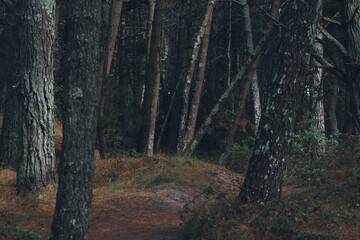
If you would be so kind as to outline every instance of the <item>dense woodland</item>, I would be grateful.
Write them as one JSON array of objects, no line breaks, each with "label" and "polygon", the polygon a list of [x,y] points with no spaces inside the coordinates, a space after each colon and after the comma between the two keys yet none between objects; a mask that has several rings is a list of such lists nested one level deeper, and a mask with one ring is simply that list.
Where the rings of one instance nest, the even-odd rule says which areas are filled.
[{"label": "dense woodland", "polygon": [[[360,129],[360,0],[255,0],[177,0],[0,0],[0,109],[2,121],[0,145],[0,160],[2,167],[16,172],[16,192],[23,197],[35,193],[55,181],[58,186],[50,239],[88,239],[94,175],[94,153],[99,153],[101,160],[138,156],[151,158],[160,155],[198,158],[210,163],[220,165],[245,176],[236,199],[236,205],[251,204],[261,206],[280,201],[288,164],[292,167],[291,159],[311,165],[326,160],[335,150],[336,146],[354,146],[346,151],[352,152],[357,146]],[[356,181],[360,181],[358,164],[360,156],[354,153],[351,165]],[[61,125],[62,143],[60,149],[55,146],[55,124]],[[359,187],[355,191],[360,202]],[[191,239],[209,239],[197,236]]]}]

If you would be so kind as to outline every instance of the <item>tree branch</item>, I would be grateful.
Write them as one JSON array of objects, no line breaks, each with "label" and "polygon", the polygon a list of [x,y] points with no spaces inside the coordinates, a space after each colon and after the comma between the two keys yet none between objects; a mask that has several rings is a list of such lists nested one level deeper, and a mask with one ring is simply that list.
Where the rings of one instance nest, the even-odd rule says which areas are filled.
[{"label": "tree branch", "polygon": [[336,46],[340,51],[340,52],[346,56],[348,56],[348,52],[344,46],[335,38],[329,33],[319,24],[318,23],[318,28],[330,42]]},{"label": "tree branch", "polygon": [[344,81],[345,81],[346,75],[342,70],[331,64],[323,58],[320,54],[316,53],[312,53],[312,57],[323,66],[320,66],[320,67],[328,70],[334,74],[339,80]]}]

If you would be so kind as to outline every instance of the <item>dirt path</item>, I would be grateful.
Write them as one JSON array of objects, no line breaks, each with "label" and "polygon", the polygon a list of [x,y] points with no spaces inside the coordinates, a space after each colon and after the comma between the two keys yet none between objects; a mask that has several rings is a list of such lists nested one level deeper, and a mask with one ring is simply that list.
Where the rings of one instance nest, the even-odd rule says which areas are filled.
[{"label": "dirt path", "polygon": [[[199,194],[190,186],[181,186],[180,188],[174,189],[169,187],[161,188],[152,192],[141,191],[129,194],[124,193],[120,194],[118,198],[111,198],[111,200],[104,194],[94,194],[93,215],[90,232],[90,240],[110,240],[114,239],[127,240],[166,240],[177,239],[180,228],[180,212],[184,205]],[[227,191],[230,195],[235,196],[238,192],[238,183],[243,176],[231,172],[220,171],[208,173],[210,178],[215,179],[212,183],[213,186],[219,185],[223,191]],[[197,198],[196,204],[201,204],[202,198]]]}]

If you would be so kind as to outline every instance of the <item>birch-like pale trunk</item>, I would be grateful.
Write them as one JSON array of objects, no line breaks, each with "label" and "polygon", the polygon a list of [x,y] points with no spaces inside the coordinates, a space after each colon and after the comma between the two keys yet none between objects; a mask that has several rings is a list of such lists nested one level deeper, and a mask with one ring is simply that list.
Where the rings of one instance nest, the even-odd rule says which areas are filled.
[{"label": "birch-like pale trunk", "polygon": [[202,90],[205,74],[206,66],[206,62],[208,50],[210,35],[211,30],[212,12],[211,12],[209,17],[208,24],[205,29],[204,37],[202,41],[199,61],[195,86],[194,93],[192,98],[192,102],[190,106],[190,110],[184,142],[185,147],[192,139],[194,135],[198,113],[200,102]]},{"label": "birch-like pale trunk", "polygon": [[191,56],[189,68],[186,75],[183,93],[182,100],[183,98],[182,105],[181,115],[178,139],[177,152],[180,153],[184,150],[185,144],[185,138],[188,116],[189,100],[191,84],[197,61],[200,49],[202,39],[204,35],[206,27],[208,24],[212,14],[216,0],[210,0],[208,3],[206,12],[202,23],[198,33],[196,35],[196,39],[193,46],[192,56]]},{"label": "birch-like pale trunk", "polygon": [[[273,31],[273,27],[271,24],[263,37],[259,42],[254,50],[253,54],[248,59],[246,63],[236,75],[231,83],[223,93],[215,105],[198,130],[190,143],[186,146],[184,150],[181,154],[184,155],[191,155],[196,148],[208,129],[211,125],[215,117],[218,113],[220,111],[220,107],[224,104],[231,95],[234,90],[243,79],[251,80],[256,69],[260,55],[261,55],[264,48],[268,42]],[[247,85],[250,86],[250,84]]]}]

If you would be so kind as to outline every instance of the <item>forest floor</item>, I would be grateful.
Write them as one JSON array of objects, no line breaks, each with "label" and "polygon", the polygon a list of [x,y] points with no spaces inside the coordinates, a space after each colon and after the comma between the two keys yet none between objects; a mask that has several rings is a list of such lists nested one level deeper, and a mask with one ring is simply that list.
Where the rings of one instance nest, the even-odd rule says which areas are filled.
[{"label": "forest floor", "polygon": [[[175,156],[158,155],[147,157],[132,153],[127,156],[100,160],[96,153],[92,209],[91,216],[90,239],[111,240],[111,239],[132,240],[203,239],[235,240],[240,239],[360,239],[360,150],[350,153],[348,149],[344,149],[339,158],[332,156],[332,160],[325,164],[306,167],[303,160],[296,162],[291,161],[284,185],[280,203],[271,203],[264,206],[238,205],[235,200],[244,176],[217,165],[204,162],[195,158],[183,158]],[[55,206],[57,184],[53,182],[43,189],[23,197],[16,194],[16,171],[4,169],[0,171],[0,239],[48,239]],[[57,154],[58,157],[61,145],[61,131],[58,125],[55,134]]]}]

